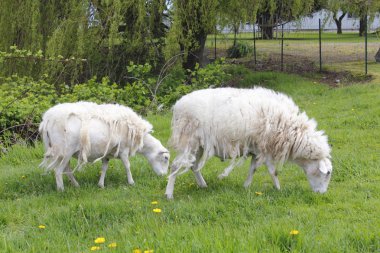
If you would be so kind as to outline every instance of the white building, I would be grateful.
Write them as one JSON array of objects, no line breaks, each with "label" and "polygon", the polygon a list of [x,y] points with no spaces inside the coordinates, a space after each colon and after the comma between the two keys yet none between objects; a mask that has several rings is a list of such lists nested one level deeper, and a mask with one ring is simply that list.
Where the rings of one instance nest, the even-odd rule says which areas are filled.
[{"label": "white building", "polygon": [[[293,30],[318,30],[319,26],[319,19],[321,19],[322,26],[323,30],[328,31],[336,31],[337,29],[336,25],[333,19],[333,15],[331,11],[325,10],[321,10],[310,15],[303,17],[296,21],[290,22],[284,25],[284,30],[290,31]],[[351,15],[349,13],[345,15],[342,21],[342,28],[343,32],[348,31],[359,30],[359,26],[360,22],[358,17]],[[372,19],[370,19],[368,30],[371,31],[380,30],[380,12]],[[251,24],[241,25],[239,32],[252,32],[253,28]],[[232,29],[227,27],[222,30],[222,33],[229,33],[233,31]],[[338,18],[342,14],[341,10],[338,14]],[[256,31],[260,30],[256,24]]]},{"label": "white building", "polygon": [[[299,21],[291,22],[285,25],[284,24],[284,29],[291,30],[299,29],[304,30],[317,30],[319,26],[319,19],[321,19],[322,26],[324,30],[336,30],[337,28],[334,20],[333,19],[333,12],[326,10],[321,10],[321,11],[314,13],[310,16],[302,17]],[[359,30],[360,19],[357,17],[347,13],[342,21],[342,30],[344,31]],[[368,28],[369,31],[375,31],[376,29],[380,29],[380,16],[378,13],[373,20],[370,20]],[[342,13],[340,10],[338,13],[338,18]]]}]

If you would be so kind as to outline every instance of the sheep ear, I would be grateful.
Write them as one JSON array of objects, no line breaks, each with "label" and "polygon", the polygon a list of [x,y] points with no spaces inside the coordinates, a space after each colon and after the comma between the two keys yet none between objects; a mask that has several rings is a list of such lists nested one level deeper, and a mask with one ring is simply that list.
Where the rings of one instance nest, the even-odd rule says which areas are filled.
[{"label": "sheep ear", "polygon": [[310,128],[310,129],[315,130],[317,127],[317,123],[315,119],[313,118],[309,120]]},{"label": "sheep ear", "polygon": [[332,168],[331,164],[329,160],[325,161],[326,160],[321,160],[319,163],[319,169],[322,173],[327,174],[329,174],[330,173]]}]

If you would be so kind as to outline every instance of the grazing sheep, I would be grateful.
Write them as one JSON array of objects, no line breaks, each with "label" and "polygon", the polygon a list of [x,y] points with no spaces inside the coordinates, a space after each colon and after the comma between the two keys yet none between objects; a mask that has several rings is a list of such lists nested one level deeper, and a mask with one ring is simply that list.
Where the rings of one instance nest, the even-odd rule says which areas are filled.
[{"label": "grazing sheep", "polygon": [[56,182],[58,190],[64,190],[62,175],[65,172],[74,186],[79,186],[73,175],[69,162],[72,156],[77,156],[79,168],[89,161],[94,161],[102,160],[102,171],[98,185],[103,188],[106,171],[108,167],[108,160],[113,156],[121,159],[125,167],[129,184],[134,184],[130,168],[129,157],[134,155],[136,152],[145,156],[157,174],[162,175],[166,174],[169,166],[169,151],[156,139],[150,133],[152,130],[152,125],[127,107],[114,104],[104,104],[100,105],[89,102],[79,102],[75,103],[69,103],[59,104],[51,108],[43,114],[43,119],[39,127],[39,130],[43,140],[46,152],[43,161],[40,166],[46,167],[47,170],[55,169]]},{"label": "grazing sheep", "polygon": [[[171,146],[177,151],[177,155],[173,162],[166,190],[167,199],[173,198],[175,179],[179,172],[183,173],[191,168],[200,187],[208,187],[200,171],[209,157],[216,156],[222,159],[232,159],[230,164],[218,178],[226,177],[239,162],[248,156],[252,156],[249,173],[244,185],[246,187],[250,186],[255,169],[265,162],[276,188],[280,189],[275,163],[281,164],[288,160],[295,162],[303,168],[313,190],[322,193],[326,191],[330,180],[332,168],[330,160],[330,148],[323,132],[315,130],[317,125],[313,119],[309,120],[305,113],[301,113],[298,108],[290,98],[283,94],[262,88],[244,89],[225,88],[209,89],[196,91],[184,96],[173,107],[172,132],[170,142]],[[241,156],[243,159],[235,160]]]}]

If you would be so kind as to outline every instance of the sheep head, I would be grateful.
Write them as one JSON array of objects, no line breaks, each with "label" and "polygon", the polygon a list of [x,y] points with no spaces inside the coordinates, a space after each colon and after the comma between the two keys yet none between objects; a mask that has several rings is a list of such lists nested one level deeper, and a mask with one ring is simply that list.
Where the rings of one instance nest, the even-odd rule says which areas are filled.
[{"label": "sheep head", "polygon": [[308,180],[311,187],[314,192],[324,193],[326,192],[331,178],[332,170],[332,165],[330,159],[331,158],[323,158],[325,159],[317,160],[310,160],[302,159],[296,160],[296,164],[297,163],[303,168]]},{"label": "sheep head", "polygon": [[143,142],[143,146],[139,153],[143,154],[148,160],[153,169],[157,175],[166,175],[168,172],[169,163],[170,155],[169,151],[162,145],[160,141],[155,138],[151,135],[149,134],[145,134]]}]

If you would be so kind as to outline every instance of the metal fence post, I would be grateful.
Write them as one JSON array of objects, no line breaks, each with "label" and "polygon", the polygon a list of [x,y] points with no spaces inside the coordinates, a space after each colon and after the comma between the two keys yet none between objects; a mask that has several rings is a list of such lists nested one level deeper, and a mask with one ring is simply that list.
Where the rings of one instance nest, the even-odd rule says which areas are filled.
[{"label": "metal fence post", "polygon": [[283,52],[284,32],[283,33],[284,24],[281,24],[281,71],[283,71]]},{"label": "metal fence post", "polygon": [[254,58],[254,62],[255,66],[257,64],[256,51],[256,37],[255,24],[253,24],[253,48]]},{"label": "metal fence post", "polygon": [[367,14],[366,12],[365,23],[365,75],[369,74],[368,73],[368,55],[367,46],[368,42],[367,31],[367,26],[368,22],[367,18]]},{"label": "metal fence post", "polygon": [[216,39],[217,33],[217,27],[215,27],[214,42],[214,57],[215,61],[217,57],[216,51],[216,47],[217,37]]},{"label": "metal fence post", "polygon": [[319,71],[322,72],[322,52],[321,37],[321,19],[319,19]]}]

